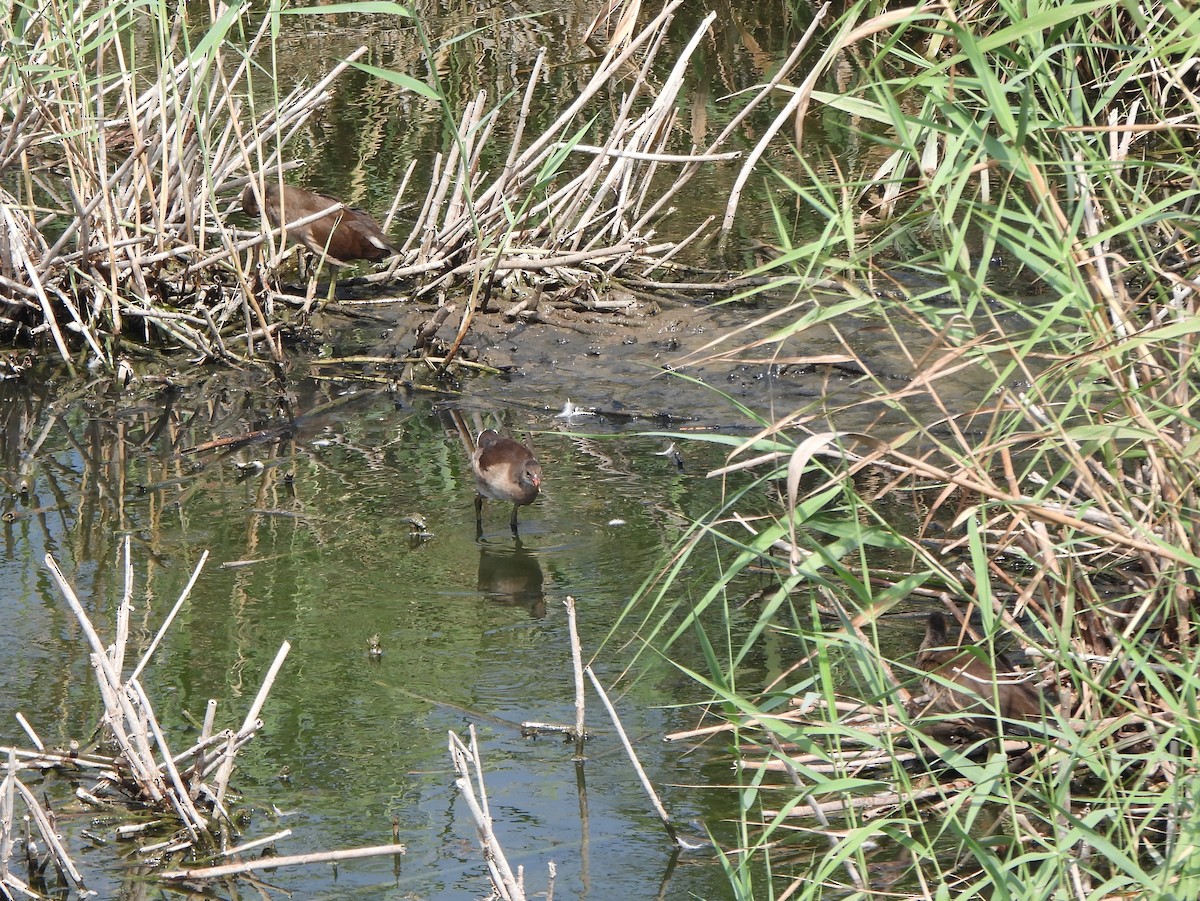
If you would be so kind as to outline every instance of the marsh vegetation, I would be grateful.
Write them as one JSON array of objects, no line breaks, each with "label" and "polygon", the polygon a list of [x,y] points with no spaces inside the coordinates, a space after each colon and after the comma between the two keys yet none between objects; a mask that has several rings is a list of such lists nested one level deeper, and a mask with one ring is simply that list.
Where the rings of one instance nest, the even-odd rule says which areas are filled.
[{"label": "marsh vegetation", "polygon": [[[724,431],[655,430],[692,460],[720,447],[709,510],[662,515],[663,554],[595,657],[645,648],[621,678],[663,656],[688,680],[698,713],[674,741],[735,763],[737,785],[693,789],[734,798],[736,825],[706,824],[736,898],[896,897],[1194,897],[1199,642],[1196,395],[1199,13],[1183,5],[1096,2],[888,8],[866,2],[783,12],[794,31],[780,54],[718,104],[687,79],[712,45],[712,18],[690,22],[679,5],[616,7],[589,66],[568,89],[545,88],[548,62],[536,29],[521,19],[492,23],[521,72],[489,95],[421,11],[378,3],[252,13],[248,5],[141,15],[134,6],[17,5],[6,23],[0,144],[0,301],[8,370],[19,375],[37,356],[112,373],[162,354],[273,372],[280,400],[275,439],[304,421],[288,401],[288,373],[301,364],[333,385],[376,380],[453,395],[467,369],[497,364],[471,346],[486,322],[582,329],[579,317],[652,317],[666,294],[728,303],[738,322],[656,362],[688,377],[709,367],[816,374],[826,389],[781,409],[707,391],[739,420]],[[390,347],[316,362],[303,353],[320,340],[321,289],[280,279],[284,237],[230,212],[251,179],[280,185],[336,80],[364,78],[378,105],[424,106],[445,129],[435,151],[403,160],[395,190],[365,195],[400,252],[376,272],[344,283],[324,312],[354,316],[359,299],[392,307]],[[378,63],[375,46],[347,43],[342,62],[290,92],[275,54],[282,21],[360,15],[390,22],[428,63],[422,72]],[[728,268],[746,191],[775,230]],[[686,191],[707,184],[711,211],[671,218]],[[1029,689],[1015,708],[1000,697],[1009,659]],[[566,418],[577,446],[604,457],[583,419]],[[917,641],[931,609],[950,617],[918,656]],[[815,131],[838,142],[835,162],[813,148]],[[268,434],[247,416],[241,445]],[[982,684],[964,701],[964,672]]]},{"label": "marsh vegetation", "polygon": [[[829,175],[800,155],[791,186],[802,207],[824,224],[819,237],[789,245],[776,263],[804,278],[836,276],[846,288],[840,305],[797,296],[793,309],[770,313],[777,329],[770,342],[717,339],[709,354],[779,359],[803,355],[806,331],[859,303],[878,313],[886,329],[925,328],[937,347],[909,360],[919,376],[897,389],[865,358],[858,362],[902,427],[883,434],[837,428],[850,411],[819,405],[765,421],[751,440],[728,439],[728,499],[688,535],[632,608],[660,648],[687,638],[707,650],[696,678],[718,698],[723,726],[710,731],[734,740],[742,778],[743,843],[724,859],[741,897],[818,897],[886,891],[905,897],[1188,897],[1196,892],[1191,811],[1195,789],[1197,664],[1195,391],[1197,66],[1200,28],[1195,12],[1172,4],[1044,4],[1033,9],[1001,3],[974,7],[966,17],[936,5],[897,11],[885,31],[857,45],[865,77],[828,101],[859,115],[864,138],[889,151],[879,168]],[[920,716],[921,656],[893,655],[888,636],[919,602],[956,613],[983,645],[963,653],[980,662],[1014,651],[1046,700],[1036,731],[996,719],[1001,738],[1015,738],[1020,767],[989,741],[946,742]],[[783,628],[797,639],[800,662],[761,693],[747,691],[737,672],[765,634]],[[678,610],[676,574],[690,555],[715,551],[727,559],[723,580]],[[987,399],[965,412],[947,399],[968,366],[992,374]],[[777,580],[755,596],[751,626],[737,630],[747,569],[773,567]],[[934,698],[959,676],[942,671],[934,676]],[[813,818],[837,827],[818,842],[810,832]],[[778,509],[763,516],[757,504],[774,496]]]}]

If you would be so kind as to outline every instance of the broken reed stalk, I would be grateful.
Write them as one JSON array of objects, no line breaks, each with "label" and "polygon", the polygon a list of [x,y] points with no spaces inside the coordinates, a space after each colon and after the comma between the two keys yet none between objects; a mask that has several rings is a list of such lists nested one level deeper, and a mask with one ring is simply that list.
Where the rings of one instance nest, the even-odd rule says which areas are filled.
[{"label": "broken reed stalk", "polygon": [[[73,863],[59,836],[53,819],[43,807],[32,790],[19,777],[18,756],[15,749],[9,748],[5,776],[0,785],[0,889],[7,897],[11,897],[4,887],[11,887],[30,899],[42,897],[12,873],[10,867],[15,844],[14,838],[20,820],[16,818],[16,796],[20,796],[26,810],[50,852],[58,872],[65,874],[83,897],[88,895],[82,875]],[[26,835],[26,855],[32,866],[33,853]]]},{"label": "broken reed stalk", "polygon": [[14,806],[15,784],[18,770],[16,756],[13,749],[9,749],[5,778],[0,786],[0,871],[7,877],[12,853],[13,843]]},{"label": "broken reed stalk", "polygon": [[[574,739],[577,760],[584,759],[584,743],[588,737],[585,725],[585,683],[583,675],[582,652],[577,628],[576,601],[572,596],[567,596],[564,604],[566,608],[575,692],[575,719],[572,725],[533,721],[522,721],[521,730],[523,735],[551,734],[560,734]],[[459,433],[466,436],[464,443],[471,441],[460,413],[452,410],[452,414],[456,419]]]},{"label": "broken reed stalk", "polygon": [[659,798],[638,758],[634,749],[607,694],[590,666],[584,668],[584,670],[608,711],[627,754],[671,841],[680,847],[685,847],[677,834],[670,816]]},{"label": "broken reed stalk", "polygon": [[494,831],[490,814],[487,809],[488,803],[476,733],[473,724],[469,728],[470,744],[469,748],[454,732],[449,732],[449,752],[457,775],[455,783],[471,811],[490,874],[494,889],[503,901],[525,901],[525,894],[519,881],[513,873]]},{"label": "broken reed stalk", "polygon": [[[206,548],[202,553],[191,577],[181,593],[177,601],[165,619],[136,667],[129,677],[131,681],[137,679],[157,648],[167,630],[190,594],[208,558],[208,552]],[[126,577],[126,594],[121,607],[123,615],[119,617],[117,629],[118,641],[117,647],[122,649],[114,661],[119,667],[123,659],[124,637],[128,630],[128,608],[133,576],[130,554],[130,540],[127,535],[125,543]]]},{"label": "broken reed stalk", "polygon": [[262,724],[258,718],[264,705],[269,692],[290,650],[290,643],[285,640],[281,644],[280,648],[247,714],[240,731],[246,733],[260,729]]},{"label": "broken reed stalk", "polygon": [[[360,848],[282,856],[270,856],[243,862],[210,867],[168,871],[161,874],[162,878],[172,880],[197,879],[213,879],[278,867],[334,862],[380,856],[392,856],[406,853],[406,847],[403,843]],[[289,829],[279,835],[288,834]],[[250,848],[259,843],[251,843]]]},{"label": "broken reed stalk", "polygon": [[19,711],[14,715],[19,724],[33,743],[38,752],[44,751],[45,747],[39,736],[21,712]]},{"label": "broken reed stalk", "polygon": [[[124,588],[117,612],[116,635],[111,651],[114,668],[120,672],[124,667],[127,639],[129,631],[129,622],[132,611],[133,574],[130,536],[127,535],[123,545],[123,561]],[[137,676],[140,671],[140,667],[134,671],[133,677]]]},{"label": "broken reed stalk", "polygon": [[269,835],[223,850],[219,856],[224,857],[230,857],[245,853],[251,850],[273,844],[287,838],[292,835],[292,829],[284,829],[276,833]]},{"label": "broken reed stalk", "polygon": [[576,599],[569,595],[565,599],[575,690],[575,731],[576,753],[578,757],[582,757],[586,738],[585,725],[585,684],[583,671],[581,647],[577,630],[576,613]]},{"label": "broken reed stalk", "polygon": [[140,711],[136,709],[100,638],[78,598],[51,555],[47,554],[44,561],[77,620],[92,650],[91,659],[101,694],[104,699],[106,720],[134,772],[139,790],[155,802],[164,801],[167,791],[157,767]]}]

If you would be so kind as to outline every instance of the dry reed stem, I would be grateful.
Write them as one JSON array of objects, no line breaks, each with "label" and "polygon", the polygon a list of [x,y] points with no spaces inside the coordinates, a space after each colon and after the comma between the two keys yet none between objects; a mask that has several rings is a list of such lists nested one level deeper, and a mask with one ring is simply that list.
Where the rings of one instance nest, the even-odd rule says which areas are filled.
[{"label": "dry reed stem", "polygon": [[[190,594],[208,558],[207,549],[202,552],[191,577],[146,650],[138,664],[129,677],[130,682],[138,678]],[[125,542],[126,580],[126,598],[121,611],[125,611],[132,588],[133,574],[130,553],[130,540],[127,535]],[[119,668],[123,659],[124,635],[123,631],[128,629],[128,614],[118,620],[117,633],[121,638],[117,646],[123,649],[114,664]]]},{"label": "dry reed stem", "polygon": [[36,732],[31,725],[19,710],[15,715],[19,724],[33,743],[38,753],[45,751],[45,746]]},{"label": "dry reed stem", "polygon": [[139,787],[154,801],[163,801],[167,789],[159,776],[146,732],[142,728],[142,719],[124,690],[121,678],[113,669],[107,651],[72,588],[51,556],[47,554],[44,561],[77,620],[92,650],[91,661],[96,672],[98,685],[105,703],[107,721],[136,775]]},{"label": "dry reed stem", "polygon": [[16,821],[14,816],[15,810],[14,805],[15,785],[18,770],[15,752],[10,748],[6,763],[6,775],[0,787],[0,871],[7,875],[9,863],[11,859],[13,844],[13,827]]},{"label": "dry reed stem", "polygon": [[31,816],[35,821],[42,836],[52,850],[54,858],[63,868],[71,880],[79,889],[83,889],[83,879],[81,874],[73,864],[65,847],[62,843],[54,824],[49,816],[39,803],[35,794],[19,780],[13,780],[17,790],[21,795]]},{"label": "dry reed stem", "polygon": [[36,796],[19,777],[18,756],[14,749],[9,748],[4,779],[0,783],[0,883],[13,887],[32,898],[40,897],[9,871],[19,822],[16,818],[15,798],[19,795],[24,803],[28,818],[32,821],[50,851],[58,871],[66,876],[84,897],[88,895],[82,875],[72,861],[70,856],[62,842],[52,818],[43,807]]},{"label": "dry reed stem", "polygon": [[489,870],[494,889],[504,901],[525,901],[524,891],[513,871],[495,834],[488,807],[486,788],[483,778],[482,767],[474,725],[469,727],[470,745],[465,744],[454,732],[449,732],[449,751],[457,776],[455,783],[471,811]]},{"label": "dry reed stem", "polygon": [[608,712],[624,748],[644,789],[651,801],[671,841],[681,847],[685,846],[679,837],[669,814],[666,810],[640,762],[615,709],[598,679],[589,665],[584,670]]},{"label": "dry reed stem", "polygon": [[261,723],[258,718],[264,705],[268,694],[290,650],[290,642],[284,641],[279,649],[247,714],[240,731],[242,733],[248,733],[261,727]]},{"label": "dry reed stem", "polygon": [[241,854],[251,850],[278,842],[291,836],[293,831],[290,829],[284,829],[273,834],[223,850],[220,855],[222,857],[229,857]]},{"label": "dry reed stem", "polygon": [[161,874],[161,878],[171,880],[198,879],[214,879],[283,866],[293,866],[326,863],[380,856],[392,856],[406,853],[406,846],[402,844],[387,845],[283,856],[269,856],[243,862],[209,867],[167,871]]},{"label": "dry reed stem", "polygon": [[581,646],[578,634],[576,618],[576,599],[568,594],[565,601],[567,616],[575,694],[575,736],[578,754],[582,755],[583,742],[586,737],[585,726],[585,685],[583,671]]}]

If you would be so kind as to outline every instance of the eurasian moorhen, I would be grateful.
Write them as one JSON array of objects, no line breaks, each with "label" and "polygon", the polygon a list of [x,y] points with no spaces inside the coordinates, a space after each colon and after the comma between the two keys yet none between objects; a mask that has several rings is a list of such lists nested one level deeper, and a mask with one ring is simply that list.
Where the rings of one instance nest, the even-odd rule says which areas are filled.
[{"label": "eurasian moorhen", "polygon": [[[287,227],[287,237],[325,259],[331,266],[342,266],[354,260],[380,261],[399,252],[384,233],[379,224],[364,210],[346,207],[333,198],[285,184],[281,193],[279,184],[268,181],[257,187],[262,192],[263,210],[269,223],[275,228],[304,219],[328,209],[329,214],[296,228]],[[260,209],[256,187],[252,184],[246,187],[241,198],[241,206],[247,215],[258,216]]]},{"label": "eurasian moorhen", "polygon": [[1045,700],[1032,683],[1035,676],[1017,671],[1011,662],[1002,654],[990,661],[982,648],[962,647],[949,643],[946,619],[941,612],[931,612],[928,617],[926,633],[916,657],[916,667],[939,678],[924,678],[924,686],[930,697],[930,710],[943,714],[960,715],[979,731],[996,734],[996,714],[1004,720],[1006,731],[1021,733],[1025,731],[1019,726],[1009,727],[1009,723],[1041,721],[1045,716]]},{"label": "eurasian moorhen", "polygon": [[484,498],[512,502],[513,508],[510,524],[513,532],[517,532],[517,507],[530,504],[538,496],[542,474],[540,463],[528,447],[508,437],[501,437],[495,430],[487,429],[479,434],[471,462],[476,481],[477,493],[475,500],[477,527],[482,530],[482,508]]}]

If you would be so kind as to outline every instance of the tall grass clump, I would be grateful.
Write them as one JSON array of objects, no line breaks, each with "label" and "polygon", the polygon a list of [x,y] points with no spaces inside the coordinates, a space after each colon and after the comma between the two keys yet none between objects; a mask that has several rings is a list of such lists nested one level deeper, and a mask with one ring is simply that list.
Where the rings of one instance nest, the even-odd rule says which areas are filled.
[{"label": "tall grass clump", "polygon": [[[771,267],[840,282],[844,296],[796,296],[793,317],[753,349],[794,357],[814,322],[831,323],[874,392],[869,405],[791,410],[730,451],[728,502],[681,540],[677,554],[635,602],[646,627],[713,696],[721,723],[705,729],[731,736],[741,775],[739,851],[725,857],[738,897],[900,896],[1017,898],[1196,897],[1197,719],[1200,434],[1197,430],[1197,155],[1200,13],[1185,4],[1044,3],[914,7],[858,22],[862,5],[845,14],[855,27],[837,50],[861,63],[860,78],[834,95],[811,86],[808,98],[855,135],[858,168],[833,179],[800,156],[802,177],[781,174],[797,200],[794,211],[777,210],[783,250]],[[949,740],[923,702],[913,657],[920,627],[902,625],[932,608],[960,613],[979,643],[978,656],[1020,651],[1045,698],[1044,716],[1032,725],[993,723],[1003,741]],[[770,634],[790,635],[795,663],[764,690],[736,680]],[[728,562],[720,584],[689,590],[685,617],[671,609],[689,558],[703,549]],[[751,617],[735,601],[748,592],[747,572],[766,566],[768,582]],[[855,331],[830,313],[839,305],[870,311],[883,329]],[[870,335],[907,361],[907,379],[879,370]],[[708,351],[734,358],[745,351],[732,337]],[[684,639],[701,650],[699,666],[683,661]]]},{"label": "tall grass clump", "polygon": [[[677,98],[686,85],[684,73],[716,17],[707,15],[673,60],[667,37],[681,0],[669,3],[641,28],[621,27],[592,66],[579,70],[579,90],[563,102],[547,85],[546,49],[531,46],[527,80],[514,88],[507,67],[498,97],[441,71],[441,63],[460,54],[476,69],[468,37],[430,34],[443,11],[378,1],[258,9],[251,3],[167,6],[122,0],[102,6],[17,1],[0,26],[5,52],[0,68],[0,343],[51,349],[65,363],[118,368],[122,357],[164,347],[200,359],[246,364],[283,355],[283,337],[314,308],[314,284],[304,298],[282,291],[273,276],[288,251],[284,236],[308,223],[239,220],[237,198],[250,181],[283,183],[287,171],[303,163],[294,142],[351,65],[370,78],[375,98],[404,98],[415,122],[406,136],[384,128],[363,142],[389,143],[388,156],[405,159],[386,226],[390,228],[410,181],[428,177],[409,230],[387,270],[370,278],[400,286],[394,301],[434,299],[438,308],[413,349],[423,353],[463,292],[472,293],[438,373],[444,373],[477,313],[487,313],[491,294],[517,300],[505,312],[510,319],[552,321],[552,310],[626,311],[634,300],[606,297],[611,278],[636,270],[642,280],[706,231],[708,220],[680,241],[655,237],[678,192],[706,168],[738,156],[724,147],[736,130],[731,124],[707,147],[678,153]],[[348,33],[387,29],[412,53],[389,70],[363,60],[369,45],[349,49],[327,72],[310,73],[311,60],[286,54],[285,41],[305,16],[338,17]],[[309,156],[336,158],[358,149],[316,137]],[[434,144],[425,160],[406,142],[422,127]],[[763,93],[744,103],[743,116],[763,100]],[[507,131],[511,141],[497,146],[494,136]],[[258,252],[271,231],[270,254]]]},{"label": "tall grass clump", "polygon": [[[0,338],[10,344],[38,345],[47,333],[56,355],[71,366],[88,361],[114,368],[126,345],[181,347],[200,357],[242,359],[275,328],[248,292],[229,288],[210,274],[216,264],[237,259],[236,240],[224,225],[224,213],[251,141],[288,133],[311,113],[321,93],[300,92],[259,126],[247,125],[246,98],[252,93],[250,57],[264,34],[248,30],[250,4],[212,5],[206,19],[199,7],[177,8],[119,0],[106,5],[16,2],[0,24],[6,52],[0,60],[0,244]],[[225,341],[238,328],[240,347]],[[235,265],[234,280],[248,275]]]}]

